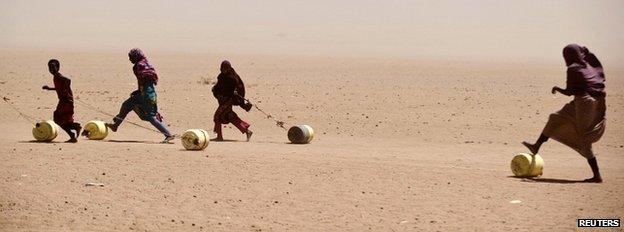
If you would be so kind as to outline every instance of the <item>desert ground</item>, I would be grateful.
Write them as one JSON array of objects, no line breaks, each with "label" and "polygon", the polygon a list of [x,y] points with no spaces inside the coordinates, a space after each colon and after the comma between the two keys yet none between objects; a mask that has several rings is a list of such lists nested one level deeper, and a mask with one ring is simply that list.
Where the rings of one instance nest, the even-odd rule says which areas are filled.
[{"label": "desert ground", "polygon": [[[171,131],[178,134],[192,128],[213,129],[212,115],[218,104],[210,92],[221,60],[228,59],[246,83],[248,97],[262,109],[287,125],[306,124],[315,129],[316,137],[309,145],[289,144],[285,131],[257,110],[246,112],[236,109],[241,118],[251,123],[254,134],[250,143],[231,125],[223,129],[226,142],[211,142],[204,151],[185,151],[179,139],[173,144],[159,144],[161,135],[127,123],[102,141],[90,141],[82,137],[77,144],[63,143],[69,137],[63,132],[51,143],[34,143],[31,131],[34,122],[24,119],[4,102],[0,104],[0,231],[461,231],[575,231],[577,218],[621,218],[624,214],[624,94],[624,71],[607,67],[607,130],[595,148],[605,183],[600,184],[578,183],[592,174],[586,160],[573,150],[553,141],[547,142],[540,153],[545,161],[544,175],[534,180],[511,177],[510,162],[515,154],[527,151],[519,142],[537,138],[550,113],[559,109],[572,98],[549,93],[553,85],[565,86],[565,68],[563,62],[549,64],[434,60],[300,56],[193,54],[145,51],[160,75],[158,90],[159,109]],[[0,53],[0,93],[22,112],[40,119],[51,119],[57,100],[54,92],[41,90],[41,86],[53,83],[46,65],[48,58],[61,60],[61,73],[71,78],[74,97],[113,115],[137,85],[124,49],[116,52],[19,51],[6,50]],[[76,102],[75,119],[82,123],[91,120],[111,121],[110,117]],[[149,126],[132,113],[126,120]],[[104,187],[84,186],[88,182],[102,182]]]}]

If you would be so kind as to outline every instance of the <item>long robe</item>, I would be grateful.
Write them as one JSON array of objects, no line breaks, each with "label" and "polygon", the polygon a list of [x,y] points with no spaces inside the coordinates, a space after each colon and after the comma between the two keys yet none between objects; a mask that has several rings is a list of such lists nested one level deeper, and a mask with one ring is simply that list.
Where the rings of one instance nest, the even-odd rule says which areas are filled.
[{"label": "long robe", "polygon": [[589,159],[593,157],[592,144],[598,141],[605,131],[605,116],[606,106],[604,97],[593,97],[589,94],[585,94],[580,96],[575,96],[573,100],[565,105],[562,109],[550,115],[548,122],[543,130],[543,134],[570,147],[578,152],[584,157]]},{"label": "long robe", "polygon": [[231,122],[239,118],[237,114],[233,111],[232,107],[236,105],[241,105],[244,101],[245,91],[244,84],[238,75],[234,72],[227,73],[223,73],[219,74],[217,78],[217,82],[212,90],[214,97],[218,100],[219,106],[214,115],[214,121],[219,123],[226,124]]},{"label": "long robe", "polygon": [[155,70],[147,60],[144,58],[139,61],[133,66],[133,71],[137,79],[138,85],[138,90],[133,93],[133,97],[136,97],[136,102],[133,107],[133,111],[143,120],[149,120],[149,118],[156,117],[161,121],[161,117],[158,112],[157,101],[157,96],[155,87],[156,83],[157,85],[158,77]]},{"label": "long robe", "polygon": [[572,148],[588,159],[593,158],[592,144],[598,141],[604,133],[606,120],[605,117],[606,108],[604,87],[605,77],[602,66],[596,57],[585,48],[578,45],[573,44],[564,47],[564,57],[568,66],[567,73],[566,89],[570,91],[574,96],[573,100],[565,105],[562,109],[550,115],[547,123],[543,131],[543,134]]},{"label": "long robe", "polygon": [[74,117],[73,119],[74,111],[73,94],[71,88],[71,80],[65,77],[58,72],[53,78],[54,86],[59,101],[56,108],[54,112],[53,119],[55,123],[62,127],[74,123]]}]

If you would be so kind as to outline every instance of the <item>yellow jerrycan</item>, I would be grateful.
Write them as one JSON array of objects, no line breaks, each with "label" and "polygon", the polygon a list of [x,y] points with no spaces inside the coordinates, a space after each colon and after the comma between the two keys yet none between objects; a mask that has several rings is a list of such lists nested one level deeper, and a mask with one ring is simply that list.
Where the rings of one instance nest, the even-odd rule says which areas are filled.
[{"label": "yellow jerrycan", "polygon": [[205,130],[201,129],[189,129],[184,132],[181,138],[182,144],[185,149],[190,150],[202,150],[206,148],[208,146],[209,142],[209,135]]},{"label": "yellow jerrycan", "polygon": [[544,161],[541,156],[537,154],[533,155],[525,153],[520,153],[513,158],[511,162],[511,169],[514,175],[518,177],[536,177],[542,175],[543,171]]},{"label": "yellow jerrycan", "polygon": [[44,142],[49,142],[53,140],[58,136],[59,126],[52,120],[45,120],[47,121],[43,121],[36,123],[33,127],[32,132],[33,136],[37,141]]},{"label": "yellow jerrycan", "polygon": [[305,144],[309,143],[313,140],[314,136],[314,131],[311,126],[305,125],[297,125],[290,128],[287,135],[291,143],[296,144]]},{"label": "yellow jerrycan", "polygon": [[85,135],[88,139],[93,140],[101,140],[105,138],[108,134],[108,129],[103,121],[92,120],[92,121],[87,122],[84,126],[83,131],[83,135]]}]

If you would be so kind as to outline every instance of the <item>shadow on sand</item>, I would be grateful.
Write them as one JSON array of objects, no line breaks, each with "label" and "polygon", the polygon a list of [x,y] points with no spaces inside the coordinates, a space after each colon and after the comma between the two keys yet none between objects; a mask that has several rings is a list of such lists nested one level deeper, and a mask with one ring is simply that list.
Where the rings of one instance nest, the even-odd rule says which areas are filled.
[{"label": "shadow on sand", "polygon": [[164,144],[160,142],[148,141],[130,140],[104,140],[105,142],[120,143],[134,143],[151,144]]},{"label": "shadow on sand", "polygon": [[213,142],[218,142],[216,143],[223,142],[245,142],[243,141],[235,140],[227,139],[219,140],[211,139],[208,141]]},{"label": "shadow on sand", "polygon": [[571,180],[565,179],[545,178],[529,178],[512,176],[508,176],[508,178],[512,178],[517,179],[521,181],[527,182],[538,183],[549,183],[564,184],[583,183],[593,183],[591,182],[587,182],[583,180]]},{"label": "shadow on sand", "polygon": [[28,141],[17,141],[20,143],[31,143],[48,144],[61,143],[65,143],[67,142],[55,141],[48,141],[50,142],[43,141],[32,140]]}]

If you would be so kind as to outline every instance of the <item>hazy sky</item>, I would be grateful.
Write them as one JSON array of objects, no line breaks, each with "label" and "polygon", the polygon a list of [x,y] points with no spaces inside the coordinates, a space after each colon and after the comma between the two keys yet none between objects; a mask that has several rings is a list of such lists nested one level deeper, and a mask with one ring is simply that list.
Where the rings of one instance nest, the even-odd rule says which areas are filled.
[{"label": "hazy sky", "polygon": [[266,1],[141,1],[68,0],[42,1],[18,0],[12,1],[0,0],[0,48],[33,49],[96,50],[126,51],[130,47],[138,46],[147,50],[230,53],[289,54],[356,56],[390,56],[416,58],[525,61],[530,60],[553,62],[561,60],[561,50],[567,43],[576,42],[588,46],[607,64],[623,66],[624,56],[624,1],[520,1],[489,0],[485,1],[367,1],[327,1],[323,0],[305,1],[290,0]]}]

